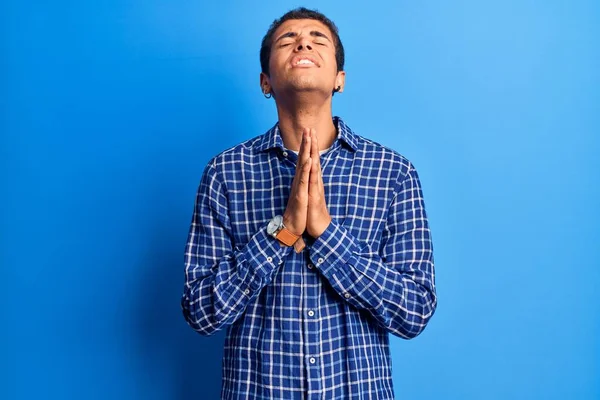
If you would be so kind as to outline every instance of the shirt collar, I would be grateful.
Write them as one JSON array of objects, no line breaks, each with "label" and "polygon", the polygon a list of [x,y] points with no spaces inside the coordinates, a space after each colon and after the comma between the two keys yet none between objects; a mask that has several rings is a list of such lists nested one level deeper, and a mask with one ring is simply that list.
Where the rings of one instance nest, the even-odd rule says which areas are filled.
[{"label": "shirt collar", "polygon": [[[279,123],[276,123],[275,125],[259,138],[255,145],[255,149],[260,152],[274,148],[278,148],[284,151],[284,146],[279,127]],[[356,135],[343,121],[340,117],[334,115],[333,121],[337,128],[338,134],[336,141],[338,140],[342,143],[346,144],[351,151],[356,151],[358,149],[357,144],[357,139]]]}]

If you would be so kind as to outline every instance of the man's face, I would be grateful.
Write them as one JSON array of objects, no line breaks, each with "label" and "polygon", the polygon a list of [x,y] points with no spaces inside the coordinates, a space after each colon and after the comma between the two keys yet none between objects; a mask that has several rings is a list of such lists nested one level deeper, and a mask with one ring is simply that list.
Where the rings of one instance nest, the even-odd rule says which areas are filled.
[{"label": "man's face", "polygon": [[299,91],[321,91],[325,93],[330,93],[340,85],[340,91],[343,91],[345,73],[343,71],[337,72],[337,68],[334,39],[328,27],[319,21],[308,19],[285,21],[275,32],[272,39],[269,68],[270,78],[261,73],[261,87],[276,95],[281,92],[290,90]]}]

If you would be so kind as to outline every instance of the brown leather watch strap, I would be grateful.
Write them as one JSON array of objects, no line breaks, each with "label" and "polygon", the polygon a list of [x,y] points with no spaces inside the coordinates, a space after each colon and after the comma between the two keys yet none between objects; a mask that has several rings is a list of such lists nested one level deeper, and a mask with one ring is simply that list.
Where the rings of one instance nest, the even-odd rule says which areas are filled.
[{"label": "brown leather watch strap", "polygon": [[298,237],[300,238],[294,243],[294,246],[293,246],[296,253],[300,253],[306,246],[306,245],[302,237]]},{"label": "brown leather watch strap", "polygon": [[276,238],[285,245],[288,246],[293,246],[296,241],[301,237],[297,235],[296,235],[287,229],[287,228],[284,227],[277,233]]}]

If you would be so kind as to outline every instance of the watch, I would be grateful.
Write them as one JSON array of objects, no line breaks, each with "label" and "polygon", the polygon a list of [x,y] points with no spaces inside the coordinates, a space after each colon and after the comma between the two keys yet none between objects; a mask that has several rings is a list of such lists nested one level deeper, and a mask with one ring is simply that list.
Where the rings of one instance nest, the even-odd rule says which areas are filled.
[{"label": "watch", "polygon": [[268,224],[267,229],[267,233],[275,238],[285,245],[288,246],[292,246],[302,237],[293,233],[284,226],[283,221],[283,217],[280,215],[276,215]]}]

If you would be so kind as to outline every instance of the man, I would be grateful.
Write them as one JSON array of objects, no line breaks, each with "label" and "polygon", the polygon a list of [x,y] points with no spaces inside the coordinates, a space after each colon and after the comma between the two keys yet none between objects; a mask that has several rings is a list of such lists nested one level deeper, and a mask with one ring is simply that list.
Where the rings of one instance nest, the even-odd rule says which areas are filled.
[{"label": "man", "polygon": [[275,20],[262,41],[260,85],[265,97],[274,97],[279,122],[266,133],[223,152],[208,162],[199,187],[185,255],[185,286],[181,305],[188,324],[203,336],[227,328],[222,370],[222,399],[394,399],[388,333],[409,339],[422,332],[436,308],[432,244],[417,171],[404,156],[352,132],[342,119],[332,116],[332,96],[345,88],[344,51],[335,25],[321,13],[298,7]]}]

